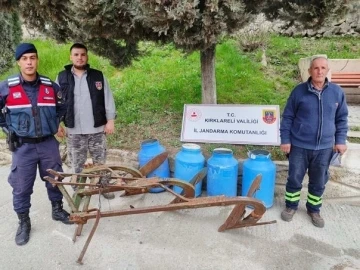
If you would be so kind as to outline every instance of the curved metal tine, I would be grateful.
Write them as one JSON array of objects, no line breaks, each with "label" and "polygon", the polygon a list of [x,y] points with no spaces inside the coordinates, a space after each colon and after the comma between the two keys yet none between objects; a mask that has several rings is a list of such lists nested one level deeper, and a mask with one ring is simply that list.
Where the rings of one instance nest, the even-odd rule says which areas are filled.
[{"label": "curved metal tine", "polygon": [[[235,206],[228,217],[224,223],[218,230],[220,232],[225,230],[228,228],[233,228],[238,222],[244,218],[246,211],[245,209],[247,205],[246,203],[240,203]],[[247,197],[252,197],[256,190],[258,190],[261,182],[262,176],[261,174],[258,174],[253,181],[251,185],[247,194]]]},{"label": "curved metal tine", "polygon": [[[87,189],[82,189],[79,191],[84,193],[81,195],[80,196],[82,203],[82,212],[88,212],[92,194],[86,195],[84,195],[85,192],[89,190],[97,190],[100,188],[98,187],[90,186],[89,185]],[[78,224],[74,234],[73,241],[74,242],[76,241],[76,237],[81,235],[84,224]],[[98,179],[96,178],[90,178],[90,184],[93,184],[94,182],[98,182]],[[80,204],[78,207],[80,208]],[[92,211],[91,209],[90,211]],[[83,195],[85,196],[82,196]]]},{"label": "curved metal tine", "polygon": [[[115,171],[113,170],[117,170],[126,172],[130,174],[134,177],[136,177],[143,178],[144,176],[139,170],[127,166],[111,165],[98,165],[98,166],[91,168],[84,169],[83,172],[89,173],[94,172],[106,170],[113,172]],[[120,176],[114,175],[115,177],[119,177]]]},{"label": "curved metal tine", "polygon": [[83,168],[82,172],[86,174],[89,173],[95,173],[93,172],[103,171],[108,169],[108,166],[103,164],[98,164],[100,165],[93,165],[89,167],[85,168]]},{"label": "curved metal tine", "polygon": [[168,155],[167,151],[162,153],[156,156],[149,161],[143,166],[139,169],[139,170],[143,176],[147,176],[149,174],[157,168],[167,159]]},{"label": "curved metal tine", "polygon": [[115,171],[113,170],[123,171],[132,175],[133,177],[138,178],[144,178],[145,176],[137,169],[130,167],[126,166],[112,165],[107,166],[112,170]]},{"label": "curved metal tine", "polygon": [[253,197],[254,193],[258,190],[259,190],[261,181],[262,179],[262,174],[258,174],[253,181],[251,185],[247,194],[247,197]]},{"label": "curved metal tine", "polygon": [[110,171],[111,175],[115,177],[120,177],[118,178],[122,177],[116,172],[114,171],[116,170],[111,169],[113,168],[108,167],[108,171]]},{"label": "curved metal tine", "polygon": [[[224,223],[219,227],[218,232],[221,232],[230,229],[249,226],[255,226],[258,220],[260,220],[263,215],[266,211],[266,208],[263,203],[259,200],[252,198],[247,198],[250,200],[236,204],[228,217]],[[245,207],[250,204],[254,209],[249,215],[244,218],[245,214]],[[242,197],[245,199],[247,197]]]},{"label": "curved metal tine", "polygon": [[[189,183],[193,185],[194,187],[206,177],[207,173],[207,167],[205,167],[192,178]],[[182,194],[183,190],[181,193]]]},{"label": "curved metal tine", "polygon": [[178,194],[168,187],[168,186],[161,184],[158,185],[161,187],[181,200],[181,202],[188,202],[192,199],[190,199]]},{"label": "curved metal tine", "polygon": [[149,192],[150,188],[158,187],[160,182],[161,182],[161,178],[156,177],[153,177],[149,178],[139,178],[133,181],[126,182],[126,178],[124,179],[126,184],[122,186],[122,188],[125,192],[119,197],[141,194]]},{"label": "curved metal tine", "polygon": [[276,219],[271,221],[261,222],[253,222],[243,221],[239,222],[233,226],[231,227],[229,227],[223,230],[220,230],[220,227],[218,231],[221,232],[225,230],[234,229],[245,227],[250,227],[254,226],[267,225],[277,223]]},{"label": "curved metal tine", "polygon": [[224,231],[234,226],[241,220],[242,220],[246,212],[245,209],[247,204],[242,202],[234,206],[233,210],[231,212],[228,217],[223,224],[223,225],[220,226],[218,230],[220,232]]},{"label": "curved metal tine", "polygon": [[77,261],[77,263],[81,264],[82,266],[82,260],[86,252],[89,245],[96,230],[98,226],[100,220],[101,214],[99,209],[98,208],[96,219],[92,229],[87,239],[85,244]]},{"label": "curved metal tine", "polygon": [[[171,193],[176,196],[175,199],[170,202],[170,204],[175,203],[183,202],[182,196],[183,197],[190,199],[193,199],[195,196],[195,190],[193,185],[187,182],[179,180],[179,179],[172,178],[165,180],[159,182],[162,184],[167,185],[178,186],[182,188],[184,190],[183,191],[180,196],[177,193],[173,192],[175,193]],[[188,201],[190,200],[185,200]]]}]

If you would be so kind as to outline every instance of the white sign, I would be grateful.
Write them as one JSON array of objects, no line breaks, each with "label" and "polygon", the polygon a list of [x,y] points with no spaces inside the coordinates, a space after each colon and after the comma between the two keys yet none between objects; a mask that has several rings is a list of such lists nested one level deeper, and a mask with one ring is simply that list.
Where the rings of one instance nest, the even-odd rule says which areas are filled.
[{"label": "white sign", "polygon": [[220,143],[243,144],[268,145],[280,145],[279,133],[280,121],[279,105],[234,105],[198,104],[185,104],[184,107],[181,137],[181,141],[186,142],[201,142]]}]

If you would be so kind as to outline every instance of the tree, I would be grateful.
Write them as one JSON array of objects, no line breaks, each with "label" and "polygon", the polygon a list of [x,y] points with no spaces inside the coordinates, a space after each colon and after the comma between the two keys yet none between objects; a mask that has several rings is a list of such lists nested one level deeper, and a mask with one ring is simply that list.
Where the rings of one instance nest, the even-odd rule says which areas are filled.
[{"label": "tree", "polygon": [[2,37],[0,41],[0,56],[1,54],[0,63],[0,73],[4,72],[13,65],[14,61],[14,53],[16,44],[20,43],[22,33],[21,29],[21,25],[17,13],[8,13],[0,12],[0,33],[2,33]]},{"label": "tree", "polygon": [[342,16],[346,10],[348,0],[312,0],[308,1],[296,0],[285,1],[281,0],[157,0],[124,0],[120,1],[100,0],[86,0],[82,1],[70,0],[57,1],[43,0],[27,0],[25,1],[0,1],[0,8],[7,8],[16,7],[27,24],[54,38],[59,41],[82,41],[88,44],[90,49],[108,58],[116,65],[122,65],[130,63],[132,57],[137,56],[137,43],[142,40],[150,40],[158,42],[173,42],[177,47],[189,52],[199,50],[200,54],[202,81],[202,103],[216,103],[215,54],[216,45],[224,35],[233,33],[252,21],[255,15],[262,11],[270,19],[283,18],[290,24],[300,23],[309,28],[321,26],[329,17]]}]

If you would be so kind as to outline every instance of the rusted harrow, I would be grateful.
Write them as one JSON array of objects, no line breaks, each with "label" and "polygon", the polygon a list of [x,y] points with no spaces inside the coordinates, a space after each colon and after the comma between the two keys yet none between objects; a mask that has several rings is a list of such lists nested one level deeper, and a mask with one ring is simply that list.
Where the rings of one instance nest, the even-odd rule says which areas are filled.
[{"label": "rusted harrow", "polygon": [[[212,197],[204,197],[194,198],[194,185],[206,176],[206,168],[202,171],[189,183],[173,178],[146,178],[144,176],[160,165],[166,156],[162,154],[151,161],[143,167],[138,170],[132,168],[120,166],[96,166],[90,169],[86,169],[80,174],[71,174],[49,170],[47,171],[55,177],[44,177],[52,184],[58,186],[71,208],[72,212],[69,219],[78,225],[74,233],[73,241],[81,234],[83,226],[90,219],[95,219],[95,222],[77,262],[81,264],[86,251],[99,223],[100,217],[111,217],[165,211],[171,211],[183,209],[200,208],[220,206],[236,205],[224,223],[218,230],[220,232],[227,230],[236,228],[269,224],[277,222],[276,221],[264,222],[258,222],[267,210],[262,202],[252,197],[254,193],[259,187],[261,180],[261,175],[258,175],[254,180],[246,197],[241,196],[235,197],[216,196]],[[124,196],[146,193],[156,187],[160,187],[175,196],[169,204],[161,205],[117,210],[111,211],[102,211],[96,208],[89,209],[90,200],[92,195],[110,192],[124,191]],[[77,186],[78,190],[71,197],[64,187],[66,185]],[[181,194],[175,193],[170,186],[180,186],[183,190]],[[116,171],[123,171],[134,177],[124,177],[119,175]],[[252,210],[247,216],[245,208],[249,205]],[[71,177],[71,181],[67,182],[61,180],[67,177]]]}]

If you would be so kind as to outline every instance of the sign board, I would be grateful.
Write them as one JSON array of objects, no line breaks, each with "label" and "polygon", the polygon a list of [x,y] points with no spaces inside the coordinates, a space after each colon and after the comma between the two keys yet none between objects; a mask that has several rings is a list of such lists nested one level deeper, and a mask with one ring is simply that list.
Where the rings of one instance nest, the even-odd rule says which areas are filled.
[{"label": "sign board", "polygon": [[238,105],[194,104],[185,104],[184,107],[181,137],[181,141],[186,142],[220,143],[241,144],[268,145],[280,145],[279,131],[280,123],[280,113],[278,105]]}]

